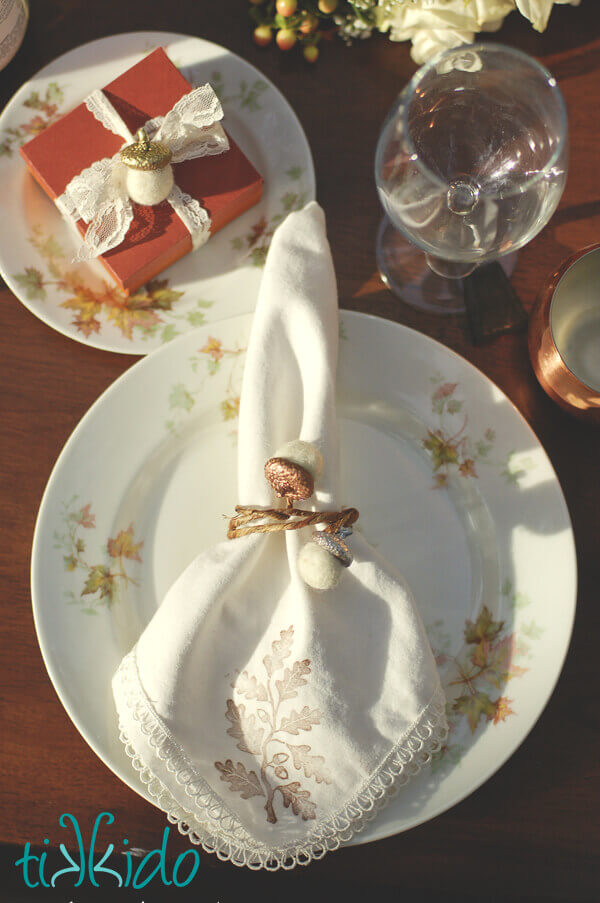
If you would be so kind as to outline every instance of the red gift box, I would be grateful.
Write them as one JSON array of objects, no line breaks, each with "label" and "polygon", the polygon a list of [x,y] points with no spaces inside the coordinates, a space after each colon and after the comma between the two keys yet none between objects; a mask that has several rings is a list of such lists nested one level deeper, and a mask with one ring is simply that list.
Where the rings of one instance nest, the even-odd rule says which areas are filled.
[{"label": "red gift box", "polygon": [[[52,199],[59,197],[73,177],[96,161],[114,155],[123,145],[123,140],[102,126],[87,109],[81,104],[23,146],[20,151],[34,177]],[[128,292],[135,290],[193,249],[190,233],[166,200],[153,208],[134,204],[134,220],[123,242],[98,258],[122,288]],[[177,164],[174,169],[176,185],[198,200],[211,216],[211,233],[216,232],[259,201],[262,193],[263,179],[228,134],[230,149],[222,154],[194,159]],[[170,60],[162,48],[158,48],[103,89],[105,94],[133,134],[153,117],[166,115],[180,98],[193,88]],[[87,225],[79,220],[77,226],[83,236]]]}]

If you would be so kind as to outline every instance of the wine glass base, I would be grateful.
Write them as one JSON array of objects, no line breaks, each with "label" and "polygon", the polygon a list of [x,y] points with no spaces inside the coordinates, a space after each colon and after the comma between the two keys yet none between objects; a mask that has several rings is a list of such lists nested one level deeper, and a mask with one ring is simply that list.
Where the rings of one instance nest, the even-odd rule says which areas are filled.
[{"label": "wine glass base", "polygon": [[[462,280],[445,278],[432,271],[429,267],[424,253],[405,239],[387,217],[383,217],[377,235],[377,261],[381,279],[390,290],[405,303],[420,310],[433,313],[451,315],[462,314],[466,311],[462,287]],[[498,259],[509,278],[516,264],[516,252]]]}]

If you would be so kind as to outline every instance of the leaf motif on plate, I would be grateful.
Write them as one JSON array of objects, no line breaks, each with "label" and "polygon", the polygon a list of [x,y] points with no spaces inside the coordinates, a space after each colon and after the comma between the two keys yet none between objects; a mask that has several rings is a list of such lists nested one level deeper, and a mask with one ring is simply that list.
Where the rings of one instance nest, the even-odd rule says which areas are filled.
[{"label": "leaf motif on plate", "polygon": [[14,278],[24,291],[28,300],[45,300],[46,296],[45,282],[42,272],[34,267],[30,266],[25,268],[25,272],[15,275]]},{"label": "leaf motif on plate", "polygon": [[[87,604],[79,610],[89,613],[93,613],[92,605],[112,605],[118,597],[119,590],[131,584],[137,585],[137,581],[131,575],[131,567],[126,561],[141,562],[142,541],[136,541],[134,534],[134,525],[130,524],[127,529],[119,531],[114,538],[108,537],[103,562],[85,555],[87,546],[92,544],[92,539],[84,540],[81,531],[90,531],[96,529],[96,516],[89,502],[82,506],[78,504],[76,495],[70,502],[63,506],[62,521],[62,529],[54,530],[55,547],[63,552],[63,563],[66,571],[83,573],[84,580],[78,595],[71,591],[67,594],[70,604],[85,602]],[[83,598],[93,596],[92,600]]]},{"label": "leaf motif on plate", "polygon": [[133,534],[133,523],[125,530],[121,530],[114,539],[109,538],[107,545],[108,552],[111,558],[119,558],[123,557],[141,562],[140,550],[143,546],[143,542],[134,543]]},{"label": "leaf motif on plate", "polygon": [[112,599],[114,588],[114,578],[107,567],[103,565],[96,565],[90,569],[82,591],[82,595],[93,594],[99,591],[101,599],[107,596]]},{"label": "leaf motif on plate", "polygon": [[493,461],[490,456],[496,440],[496,432],[490,428],[485,429],[481,436],[473,436],[468,429],[469,414],[464,400],[458,397],[460,390],[459,383],[445,379],[440,373],[430,379],[433,389],[431,396],[431,410],[438,423],[428,428],[421,440],[422,447],[427,451],[430,457],[434,476],[433,488],[442,490],[448,488],[450,476],[455,476],[459,479],[475,479],[479,477],[478,466],[479,462],[494,466],[506,478],[508,473],[506,464],[499,461]]},{"label": "leaf motif on plate", "polygon": [[468,621],[467,619],[464,632],[466,642],[470,644],[478,644],[483,641],[493,641],[503,629],[504,623],[501,621],[494,622],[491,613],[487,606],[483,605],[479,615],[475,622]]},{"label": "leaf motif on plate", "polygon": [[496,703],[492,701],[487,693],[481,691],[461,696],[454,700],[453,705],[453,710],[466,716],[472,732],[474,732],[481,718],[489,720],[493,719],[496,713]]},{"label": "leaf motif on plate", "polygon": [[123,338],[132,341],[137,337],[145,340],[158,335],[162,343],[171,340],[177,333],[175,326],[179,321],[197,325],[203,315],[200,309],[211,306],[211,302],[197,301],[196,310],[177,311],[178,303],[185,293],[170,287],[168,279],[154,279],[130,294],[115,284],[89,277],[87,267],[69,265],[65,252],[52,235],[47,234],[40,225],[34,225],[29,240],[44,262],[44,270],[30,265],[14,277],[28,300],[45,300],[48,286],[52,285],[58,294],[66,296],[59,306],[73,313],[71,324],[86,337],[101,333],[104,325],[101,316],[118,330]]}]

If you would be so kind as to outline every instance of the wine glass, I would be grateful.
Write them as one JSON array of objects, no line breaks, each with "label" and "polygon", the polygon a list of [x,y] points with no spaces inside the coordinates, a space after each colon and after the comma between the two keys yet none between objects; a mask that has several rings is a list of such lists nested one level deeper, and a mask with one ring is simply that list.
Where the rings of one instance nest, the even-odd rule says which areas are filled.
[{"label": "wine glass", "polygon": [[509,274],[514,263],[513,253],[532,239],[547,223],[559,203],[566,179],[568,150],[566,106],[555,79],[538,61],[512,48],[488,42],[472,44],[440,53],[419,69],[399,96],[381,129],[376,152],[375,175],[379,196],[386,213],[377,236],[377,258],[382,280],[402,299],[418,308],[450,314],[465,310],[460,281],[479,265],[500,258]]}]

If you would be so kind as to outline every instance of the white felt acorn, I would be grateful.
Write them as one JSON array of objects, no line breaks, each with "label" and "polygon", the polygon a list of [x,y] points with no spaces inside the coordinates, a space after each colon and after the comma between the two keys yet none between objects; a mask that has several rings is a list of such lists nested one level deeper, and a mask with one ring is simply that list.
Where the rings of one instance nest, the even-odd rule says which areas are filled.
[{"label": "white felt acorn", "polygon": [[315,480],[322,474],[324,464],[322,455],[319,449],[311,443],[303,440],[298,439],[287,442],[276,451],[276,457],[285,459],[307,470]]},{"label": "white felt acorn", "polygon": [[[265,467],[265,476],[278,497],[287,499],[291,511],[295,500],[306,500],[313,495],[315,481],[322,472],[324,463],[322,455],[318,448],[311,443],[298,439],[286,443],[278,449],[275,456],[267,461]],[[346,537],[352,533],[351,527],[345,526],[335,532],[323,531],[315,531],[310,541],[301,548],[297,561],[298,571],[303,581],[316,590],[326,590],[335,587],[340,579],[342,570],[350,566],[353,557],[345,541]]]},{"label": "white felt acorn", "polygon": [[323,531],[315,531],[310,541],[303,546],[298,557],[298,571],[303,580],[311,587],[318,590],[324,590],[332,588],[339,582],[343,569],[349,567],[353,560],[353,556],[345,542],[345,536],[349,534],[345,530],[343,537],[340,532],[334,533]]},{"label": "white felt acorn", "polygon": [[174,184],[173,170],[171,165],[172,153],[165,144],[155,141],[150,141],[144,129],[140,129],[137,133],[135,142],[122,148],[120,154],[121,161],[127,166],[126,189],[131,199],[136,203],[147,206],[154,206],[163,202],[169,195]]}]

